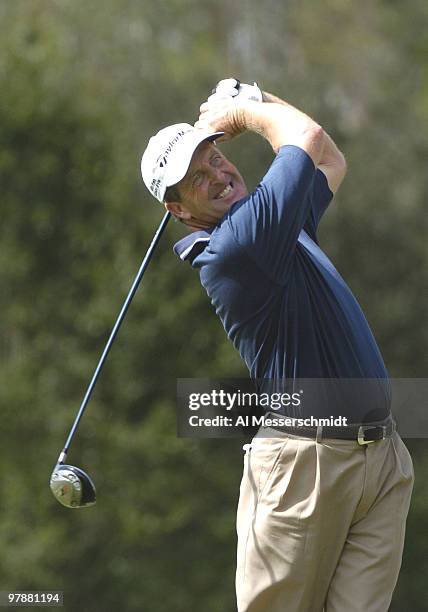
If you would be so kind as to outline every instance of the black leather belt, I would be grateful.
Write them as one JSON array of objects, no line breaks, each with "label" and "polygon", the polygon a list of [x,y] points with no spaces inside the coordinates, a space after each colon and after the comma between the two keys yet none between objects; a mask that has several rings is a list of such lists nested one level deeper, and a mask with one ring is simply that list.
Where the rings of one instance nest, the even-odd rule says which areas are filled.
[{"label": "black leather belt", "polygon": [[[329,438],[347,440],[354,440],[361,445],[365,445],[391,437],[396,428],[396,424],[390,414],[385,420],[378,422],[359,424],[350,424],[349,426],[339,427],[330,426],[306,427],[281,426],[265,424],[264,427],[292,435],[314,439]],[[265,418],[274,420],[291,418],[276,413],[266,413]]]}]

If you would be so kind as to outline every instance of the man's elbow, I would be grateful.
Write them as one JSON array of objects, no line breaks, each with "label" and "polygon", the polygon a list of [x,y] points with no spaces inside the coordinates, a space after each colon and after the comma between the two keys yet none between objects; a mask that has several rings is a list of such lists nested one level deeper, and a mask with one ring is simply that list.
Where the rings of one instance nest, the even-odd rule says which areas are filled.
[{"label": "man's elbow", "polygon": [[347,166],[347,161],[343,153],[339,150],[338,149],[338,154],[337,165],[339,169],[343,174],[343,178],[346,175],[348,167]]},{"label": "man's elbow", "polygon": [[341,151],[338,150],[338,156],[336,164],[337,182],[337,189],[340,184],[341,184],[345,177],[347,172],[347,163],[346,159],[344,155]]},{"label": "man's elbow", "polygon": [[329,161],[321,161],[318,166],[318,167],[325,175],[327,179],[328,185],[333,194],[336,193],[346,174],[347,170],[347,163],[344,155],[337,149],[334,155],[329,158]]},{"label": "man's elbow", "polygon": [[320,125],[312,121],[303,134],[303,148],[313,160],[315,166],[317,166],[323,155],[325,144],[326,133]]}]

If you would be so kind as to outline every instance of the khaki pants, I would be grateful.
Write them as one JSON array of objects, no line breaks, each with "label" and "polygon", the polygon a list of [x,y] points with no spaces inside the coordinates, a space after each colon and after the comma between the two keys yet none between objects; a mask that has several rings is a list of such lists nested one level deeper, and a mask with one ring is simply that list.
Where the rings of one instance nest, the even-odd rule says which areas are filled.
[{"label": "khaki pants", "polygon": [[264,428],[258,433],[246,450],[237,517],[238,546],[236,584],[238,612],[377,612],[387,612],[399,573],[404,542],[405,526],[414,478],[412,461],[409,452],[396,432],[388,439],[361,446],[356,442],[330,439],[315,441]]}]

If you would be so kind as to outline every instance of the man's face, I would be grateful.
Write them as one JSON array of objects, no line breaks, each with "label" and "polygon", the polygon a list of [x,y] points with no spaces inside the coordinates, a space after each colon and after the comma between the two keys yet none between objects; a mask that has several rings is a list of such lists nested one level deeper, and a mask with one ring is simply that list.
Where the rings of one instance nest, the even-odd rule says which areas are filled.
[{"label": "man's face", "polygon": [[167,208],[184,221],[188,225],[195,228],[207,228],[216,224],[225,214],[234,203],[248,194],[247,188],[241,175],[234,165],[230,163],[214,144],[208,141],[203,141],[197,148],[194,153],[188,170],[185,176],[176,186],[181,198],[181,203],[166,203]]}]

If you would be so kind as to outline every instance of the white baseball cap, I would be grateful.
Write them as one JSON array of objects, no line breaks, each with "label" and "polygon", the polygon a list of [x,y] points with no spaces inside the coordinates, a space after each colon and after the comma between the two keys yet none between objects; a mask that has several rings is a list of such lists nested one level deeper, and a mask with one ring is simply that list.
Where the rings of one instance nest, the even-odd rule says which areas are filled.
[{"label": "white baseball cap", "polygon": [[163,202],[164,196],[167,188],[179,182],[185,175],[189,167],[193,154],[200,143],[206,140],[212,140],[223,135],[225,132],[214,132],[196,128],[186,123],[179,123],[164,128],[151,138],[143,154],[141,162],[141,171],[143,180],[146,186],[152,194],[159,202]]}]

